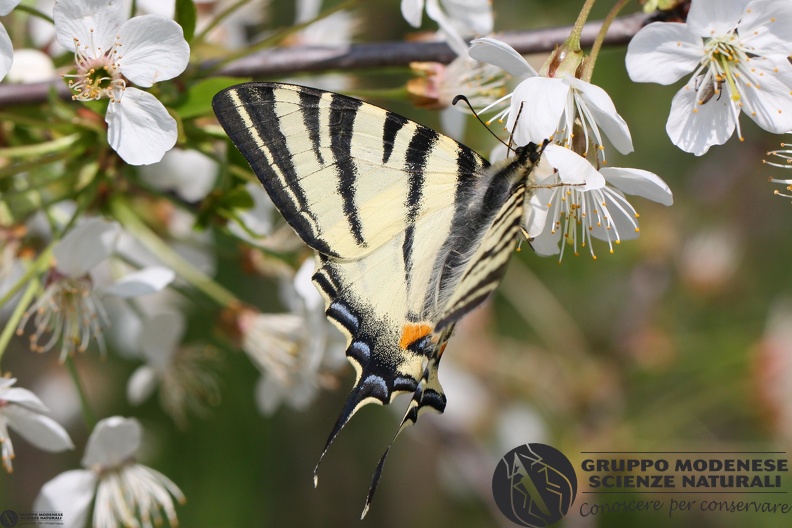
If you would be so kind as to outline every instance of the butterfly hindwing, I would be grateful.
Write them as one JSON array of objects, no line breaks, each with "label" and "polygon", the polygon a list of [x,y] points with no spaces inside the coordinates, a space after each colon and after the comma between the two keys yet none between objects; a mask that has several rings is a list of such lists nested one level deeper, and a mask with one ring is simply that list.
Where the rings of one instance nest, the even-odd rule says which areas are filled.
[{"label": "butterfly hindwing", "polygon": [[[318,255],[314,282],[324,296],[327,316],[347,337],[347,356],[357,372],[354,386],[327,441],[320,460],[342,428],[356,411],[368,403],[387,404],[400,392],[414,394],[398,430],[415,422],[425,410],[443,412],[446,400],[436,371],[455,322],[480,303],[497,287],[518,238],[528,175],[538,161],[539,149],[533,144],[518,150],[516,156],[493,167],[472,150],[424,126],[376,106],[341,95],[310,88],[278,83],[247,83],[224,90],[214,97],[213,106],[222,126],[250,164],[279,211],[300,236]],[[390,446],[377,467],[367,501],[368,507]]]}]

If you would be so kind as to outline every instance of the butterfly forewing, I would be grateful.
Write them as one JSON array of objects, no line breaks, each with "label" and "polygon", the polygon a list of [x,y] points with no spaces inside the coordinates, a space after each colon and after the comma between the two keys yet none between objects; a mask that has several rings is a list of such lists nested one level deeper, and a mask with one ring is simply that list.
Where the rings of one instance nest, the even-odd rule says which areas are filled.
[{"label": "butterfly forewing", "polygon": [[341,95],[293,85],[265,83],[250,83],[225,90],[216,96],[213,105],[220,121],[231,138],[248,160],[277,207],[305,242],[318,251],[339,258],[358,258],[368,253],[407,228],[416,216],[454,205],[445,197],[452,196],[460,174],[476,174],[487,164],[484,160],[456,142],[414,122],[375,106]]}]

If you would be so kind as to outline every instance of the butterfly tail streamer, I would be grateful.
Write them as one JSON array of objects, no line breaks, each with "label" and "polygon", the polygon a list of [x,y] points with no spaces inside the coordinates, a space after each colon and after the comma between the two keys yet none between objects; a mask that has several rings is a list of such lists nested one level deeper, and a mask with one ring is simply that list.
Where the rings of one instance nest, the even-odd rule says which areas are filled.
[{"label": "butterfly tail streamer", "polygon": [[369,403],[383,403],[377,396],[373,396],[368,385],[359,383],[352,390],[340,414],[327,439],[326,443],[314,469],[314,486],[318,486],[318,473],[319,467],[324,457],[340,432],[359,408]]},{"label": "butterfly tail streamer", "polygon": [[365,518],[372,502],[389,452],[396,439],[405,428],[416,423],[420,415],[427,411],[433,411],[440,414],[444,412],[446,404],[446,397],[439,382],[438,373],[439,362],[447,340],[453,327],[443,332],[443,336],[429,359],[419,384],[415,391],[402,420],[397,430],[378,463],[374,472],[363,510],[361,515],[361,519]]}]

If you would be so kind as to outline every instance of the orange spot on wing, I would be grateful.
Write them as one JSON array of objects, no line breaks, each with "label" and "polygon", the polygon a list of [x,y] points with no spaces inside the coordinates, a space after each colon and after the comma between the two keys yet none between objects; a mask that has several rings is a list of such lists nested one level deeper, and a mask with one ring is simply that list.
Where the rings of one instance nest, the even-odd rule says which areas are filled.
[{"label": "orange spot on wing", "polygon": [[432,332],[432,326],[426,323],[406,323],[403,328],[399,344],[402,349],[407,349],[407,347],[416,341],[428,335]]}]

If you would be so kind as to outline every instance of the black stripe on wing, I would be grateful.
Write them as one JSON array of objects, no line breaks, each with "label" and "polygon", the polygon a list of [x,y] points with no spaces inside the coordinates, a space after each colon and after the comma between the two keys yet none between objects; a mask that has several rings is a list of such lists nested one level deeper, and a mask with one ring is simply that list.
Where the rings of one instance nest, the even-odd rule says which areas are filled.
[{"label": "black stripe on wing", "polygon": [[409,188],[405,205],[406,211],[406,225],[404,241],[402,247],[405,280],[408,285],[411,283],[413,246],[415,237],[415,223],[420,211],[426,177],[426,169],[429,162],[429,158],[439,137],[438,133],[428,128],[418,125],[411,139],[405,158],[405,167],[409,180]]},{"label": "black stripe on wing", "polygon": [[[335,254],[319,236],[318,222],[309,207],[288,147],[286,138],[281,130],[280,119],[276,112],[276,86],[262,83],[251,83],[236,86],[222,91],[215,96],[212,103],[216,116],[228,135],[247,160],[277,208],[284,214],[284,218],[308,245],[323,253]],[[307,91],[300,91],[300,99],[308,107],[317,106],[322,92],[317,94]]]},{"label": "black stripe on wing", "polygon": [[331,94],[329,126],[330,145],[337,171],[338,177],[337,187],[343,202],[343,210],[351,231],[356,242],[360,246],[366,246],[362,231],[362,225],[355,198],[358,176],[357,166],[352,156],[352,145],[355,119],[359,108],[363,103],[358,100],[336,94]]},{"label": "black stripe on wing", "polygon": [[317,100],[316,95],[305,91],[299,91],[299,97],[301,104],[304,125],[308,133],[312,148],[319,164],[324,166],[325,162],[321,150],[321,145],[320,134],[321,130],[320,121],[320,107],[316,104]]},{"label": "black stripe on wing", "polygon": [[383,153],[382,164],[387,164],[393,151],[395,139],[399,131],[408,123],[407,119],[399,115],[389,111],[386,111],[386,119],[383,128],[383,135],[382,139],[383,143]]}]

